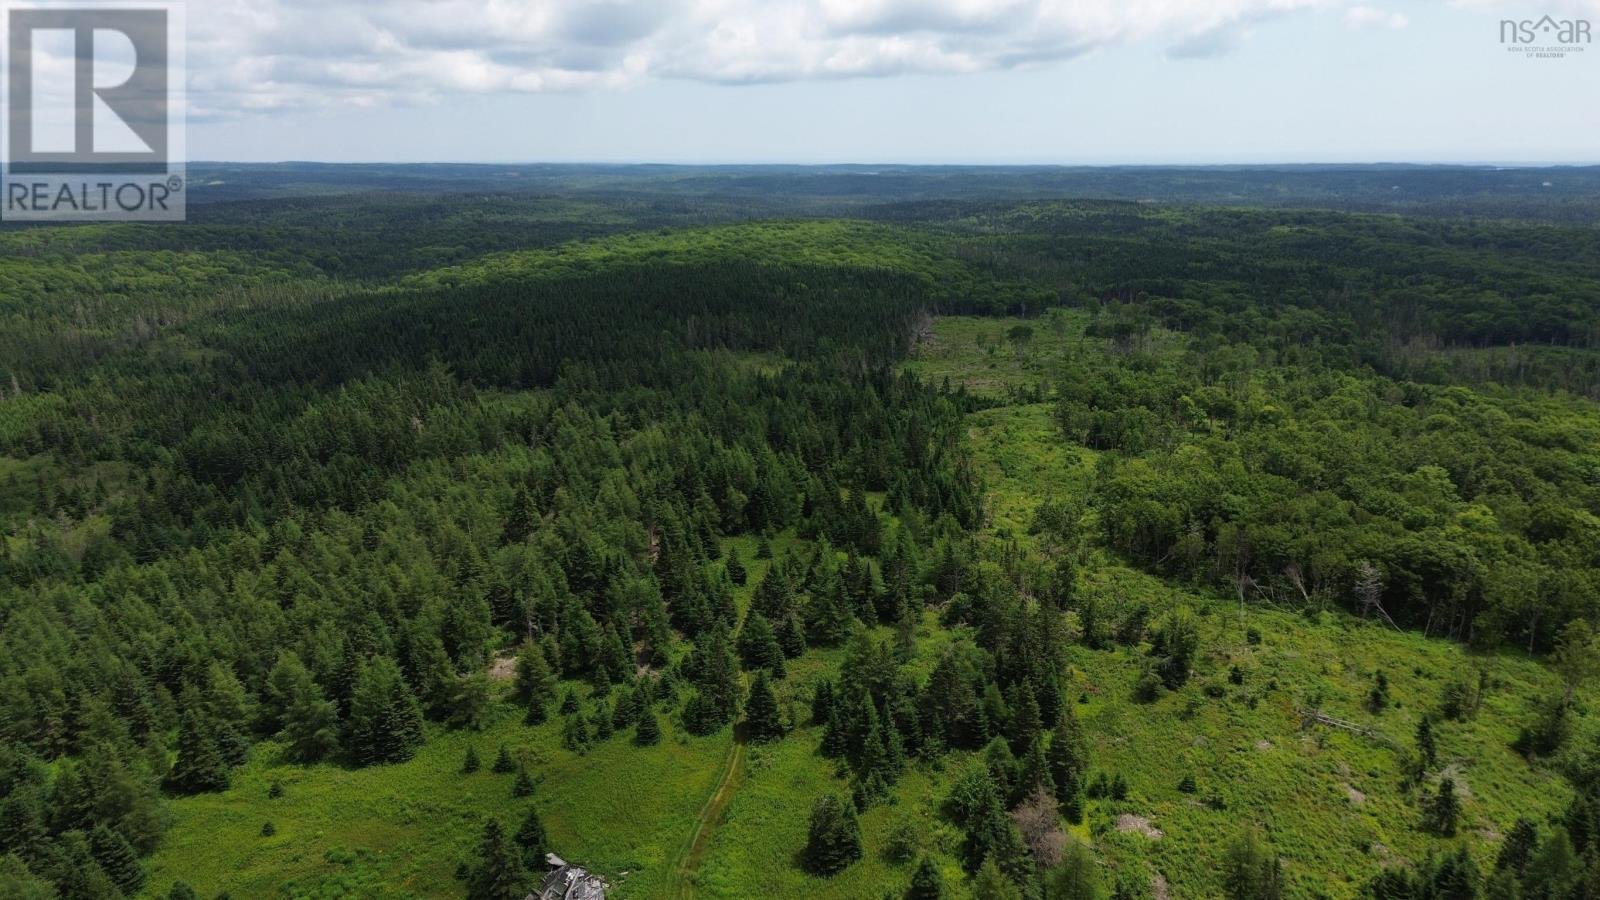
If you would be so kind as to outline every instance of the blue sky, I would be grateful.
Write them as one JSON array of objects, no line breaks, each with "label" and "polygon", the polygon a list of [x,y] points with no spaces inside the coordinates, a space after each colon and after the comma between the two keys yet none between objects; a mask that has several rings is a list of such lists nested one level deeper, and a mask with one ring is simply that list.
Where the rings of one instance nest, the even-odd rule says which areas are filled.
[{"label": "blue sky", "polygon": [[1600,45],[1560,59],[1531,59],[1500,44],[1499,20],[1553,14],[1600,23],[1600,0],[1351,3],[1333,0],[656,0],[312,2],[308,0],[219,0],[190,6],[190,158],[231,160],[1044,163],[1487,162],[1520,163],[1600,162]]}]

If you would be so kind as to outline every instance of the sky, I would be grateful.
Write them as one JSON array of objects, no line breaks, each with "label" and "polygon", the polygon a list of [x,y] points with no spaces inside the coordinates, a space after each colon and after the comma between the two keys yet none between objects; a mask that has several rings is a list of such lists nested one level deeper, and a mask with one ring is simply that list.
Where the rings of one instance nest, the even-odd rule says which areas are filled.
[{"label": "sky", "polygon": [[1586,19],[1600,31],[1600,0],[1073,0],[208,0],[188,4],[188,157],[197,160],[758,163],[1185,164],[1339,162],[1600,163],[1600,44],[1560,58],[1532,58],[1501,43],[1501,19]]}]

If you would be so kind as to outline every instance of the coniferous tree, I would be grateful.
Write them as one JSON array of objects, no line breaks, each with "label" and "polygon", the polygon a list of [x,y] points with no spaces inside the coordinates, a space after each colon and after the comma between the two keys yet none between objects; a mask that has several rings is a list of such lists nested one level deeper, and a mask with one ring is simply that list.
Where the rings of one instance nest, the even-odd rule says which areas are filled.
[{"label": "coniferous tree", "polygon": [[145,874],[135,849],[120,833],[102,824],[95,827],[89,837],[91,853],[101,868],[121,892],[130,897],[136,895],[144,884]]},{"label": "coniferous tree", "polygon": [[548,836],[536,809],[530,808],[512,839],[519,850],[525,867],[531,871],[538,871],[545,865],[545,857],[548,850]]},{"label": "coniferous tree", "polygon": [[1046,887],[1046,897],[1050,900],[1104,900],[1105,895],[1098,866],[1090,849],[1082,842],[1074,840],[1066,846],[1061,863],[1050,873]]},{"label": "coniferous tree", "polygon": [[1022,894],[1015,883],[1003,872],[993,858],[987,858],[978,869],[973,880],[973,900],[1023,900]]},{"label": "coniferous tree", "polygon": [[1417,751],[1420,759],[1425,767],[1431,769],[1437,765],[1437,751],[1431,718],[1423,715],[1418,724],[1416,734]]},{"label": "coniferous tree", "polygon": [[516,774],[511,793],[514,798],[521,798],[530,796],[534,793],[535,787],[533,780],[524,766],[519,766]]},{"label": "coniferous tree", "polygon": [[1248,830],[1228,846],[1224,863],[1224,888],[1229,900],[1279,900],[1283,895],[1282,870],[1278,857],[1263,846],[1254,830]]},{"label": "coniferous tree", "polygon": [[1459,800],[1456,793],[1454,779],[1445,776],[1440,782],[1436,793],[1428,805],[1426,818],[1428,827],[1436,833],[1446,837],[1455,836],[1459,814]]},{"label": "coniferous tree", "polygon": [[325,696],[308,672],[302,668],[297,672],[293,672],[286,685],[286,705],[282,714],[282,734],[287,744],[287,754],[290,759],[301,762],[312,762],[335,754],[339,748],[339,729],[337,706]]},{"label": "coniferous tree", "polygon": [[659,723],[653,709],[646,708],[640,715],[635,732],[635,743],[640,746],[652,746],[659,743],[661,735]]},{"label": "coniferous tree", "polygon": [[14,853],[0,855],[0,895],[12,900],[58,900],[59,894],[53,884],[31,871],[26,861],[20,856]]},{"label": "coniferous tree", "polygon": [[1496,858],[1495,869],[1500,870],[1510,869],[1519,876],[1523,872],[1539,844],[1537,830],[1533,822],[1524,817],[1519,817],[1514,826],[1507,835]]},{"label": "coniferous tree", "polygon": [[1388,678],[1384,670],[1380,669],[1375,673],[1373,685],[1368,694],[1367,701],[1367,708],[1374,713],[1380,713],[1388,707],[1390,701]]},{"label": "coniferous tree", "polygon": [[229,785],[229,767],[221,754],[200,709],[185,709],[180,722],[176,761],[166,780],[166,786],[180,793],[195,793],[225,790]]},{"label": "coniferous tree", "polygon": [[509,843],[498,820],[491,818],[485,825],[478,852],[478,863],[470,875],[468,886],[468,900],[522,900],[526,893],[529,879],[520,854]]},{"label": "coniferous tree", "polygon": [[765,671],[759,671],[752,682],[746,707],[746,726],[748,739],[759,744],[781,739],[785,731],[775,694]]},{"label": "coniferous tree", "polygon": [[1087,741],[1075,712],[1070,705],[1065,705],[1052,737],[1047,756],[1047,764],[1063,816],[1071,823],[1077,824],[1083,822],[1085,792],[1089,759]]},{"label": "coniferous tree", "polygon": [[507,774],[513,772],[516,766],[512,758],[506,745],[503,744],[499,746],[496,757],[491,767],[492,772],[498,774]]},{"label": "coniferous tree", "polygon": [[591,745],[591,736],[589,726],[586,718],[580,711],[564,717],[561,735],[562,746],[566,749],[579,754],[587,753]]},{"label": "coniferous tree", "polygon": [[747,583],[748,573],[741,561],[738,553],[734,546],[730,544],[726,551],[726,571],[731,582],[738,586],[743,586]]},{"label": "coniferous tree", "polygon": [[522,486],[516,491],[502,531],[502,544],[522,543],[531,535],[538,522],[539,515],[532,498],[526,487]]},{"label": "coniferous tree", "polygon": [[744,666],[749,669],[763,669],[771,673],[772,677],[782,679],[785,674],[785,655],[767,618],[758,612],[752,612],[747,619],[738,639],[738,650]]},{"label": "coniferous tree", "polygon": [[365,765],[400,762],[410,759],[421,745],[423,738],[422,715],[418,704],[393,661],[382,655],[374,657],[360,669],[352,695],[345,747],[357,763]]},{"label": "coniferous tree", "polygon": [[481,761],[475,746],[469,744],[466,751],[462,768],[463,774],[471,774],[477,772],[481,767]]},{"label": "coniferous tree", "polygon": [[807,843],[802,854],[809,870],[820,875],[829,876],[837,874],[859,859],[863,854],[859,823],[854,805],[832,794],[826,794],[816,801],[810,817]]},{"label": "coniferous tree", "polygon": [[905,894],[905,900],[945,900],[947,893],[942,875],[937,865],[931,858],[923,857],[914,871],[910,885]]}]

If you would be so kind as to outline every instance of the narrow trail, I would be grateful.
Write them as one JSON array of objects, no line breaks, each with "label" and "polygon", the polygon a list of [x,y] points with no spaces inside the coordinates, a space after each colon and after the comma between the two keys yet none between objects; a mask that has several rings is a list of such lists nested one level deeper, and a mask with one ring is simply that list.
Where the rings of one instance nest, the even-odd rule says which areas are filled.
[{"label": "narrow trail", "polygon": [[718,784],[700,812],[695,830],[676,864],[670,896],[676,900],[687,900],[695,895],[695,878],[713,834],[744,775],[747,746],[741,724],[735,728],[733,744]]},{"label": "narrow trail", "polygon": [[[733,727],[733,743],[716,787],[702,808],[692,835],[675,861],[669,896],[675,900],[688,900],[695,895],[695,878],[716,827],[744,776],[747,745],[743,721],[736,721]],[[733,636],[734,641],[742,631],[749,610],[747,604],[740,608]],[[739,679],[742,693],[748,693],[750,681],[749,673],[741,671]]]}]

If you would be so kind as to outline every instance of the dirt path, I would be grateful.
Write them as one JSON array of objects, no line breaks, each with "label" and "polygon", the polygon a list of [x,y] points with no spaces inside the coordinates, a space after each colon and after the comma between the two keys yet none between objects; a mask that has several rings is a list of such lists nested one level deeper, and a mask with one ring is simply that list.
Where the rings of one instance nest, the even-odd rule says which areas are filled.
[{"label": "dirt path", "polygon": [[695,895],[694,878],[703,859],[713,833],[744,776],[747,745],[742,734],[742,727],[736,727],[733,745],[717,787],[704,805],[698,818],[696,827],[675,868],[670,896],[676,900],[687,900]]},{"label": "dirt path", "polygon": [[[733,743],[717,786],[700,812],[695,829],[674,865],[669,897],[675,900],[687,900],[695,895],[695,878],[714,831],[744,776],[747,745],[743,722],[736,721],[733,727]],[[734,641],[742,630],[748,610],[747,606],[740,610],[733,637]],[[741,671],[739,679],[742,693],[748,693],[750,680],[749,674]]]}]

